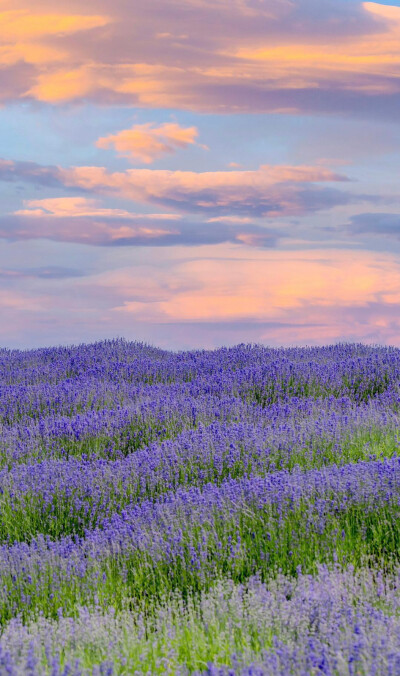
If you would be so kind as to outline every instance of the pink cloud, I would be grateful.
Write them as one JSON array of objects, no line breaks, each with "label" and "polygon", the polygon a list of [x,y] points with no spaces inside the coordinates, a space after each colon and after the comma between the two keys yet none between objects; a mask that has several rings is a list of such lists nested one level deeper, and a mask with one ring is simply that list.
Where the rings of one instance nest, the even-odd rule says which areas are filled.
[{"label": "pink cloud", "polygon": [[330,182],[343,182],[349,180],[344,176],[322,167],[296,166],[280,166],[262,165],[259,169],[251,171],[227,171],[205,172],[132,169],[122,172],[108,172],[104,167],[78,167],[57,170],[57,177],[65,186],[82,188],[86,190],[103,194],[112,194],[136,201],[160,204],[185,211],[240,211],[253,215],[295,215],[333,206],[337,203],[346,203],[350,198],[347,194],[329,189],[321,189],[316,186],[307,187],[307,184]]},{"label": "pink cloud", "polygon": [[[81,166],[68,168],[49,166],[42,166],[32,162],[15,162],[0,159],[0,181],[24,181],[40,186],[74,189],[94,194],[119,197],[143,203],[149,203],[165,209],[190,213],[203,212],[215,219],[222,217],[227,222],[241,218],[275,217],[307,214],[323,209],[328,209],[366,199],[363,195],[359,196],[332,186],[319,184],[340,183],[348,181],[347,177],[320,166],[261,165],[257,170],[219,171],[199,172],[140,169],[112,172],[103,167],[93,166]],[[73,203],[66,198],[58,199],[58,210],[62,202],[65,216],[65,205],[80,206],[75,197]],[[113,217],[124,216],[121,211],[98,214]],[[35,206],[45,211],[52,203],[48,201]],[[28,214],[19,209],[18,216],[32,215],[33,202]],[[86,201],[84,209],[87,215],[89,206]],[[90,208],[92,216],[94,210],[93,204]]]},{"label": "pink cloud", "polygon": [[152,123],[147,123],[135,125],[129,129],[121,131],[115,134],[97,139],[96,146],[104,149],[112,147],[117,151],[120,156],[125,157],[133,161],[138,160],[146,164],[150,164],[159,158],[165,155],[174,153],[178,149],[183,149],[191,145],[196,144],[196,139],[198,136],[198,130],[194,127],[189,127],[185,128],[176,123],[166,123],[156,126]]},{"label": "pink cloud", "polygon": [[247,217],[233,216],[218,216],[220,217],[215,217],[207,219],[207,222],[211,223],[216,222],[230,223],[237,224],[243,224],[250,223],[251,219]]},{"label": "pink cloud", "polygon": [[84,197],[61,197],[57,198],[49,198],[33,200],[26,200],[25,205],[28,209],[17,210],[13,214],[21,216],[45,216],[50,215],[54,217],[63,217],[100,216],[116,218],[123,218],[136,219],[141,221],[146,220],[159,220],[174,221],[178,220],[182,217],[177,214],[142,214],[129,212],[121,209],[108,208],[104,208],[99,205],[97,200]]},{"label": "pink cloud", "polygon": [[0,309],[5,310],[12,310],[20,312],[28,312],[33,313],[46,307],[46,300],[45,296],[38,296],[32,297],[32,295],[22,291],[0,289]]},{"label": "pink cloud", "polygon": [[102,208],[96,200],[81,197],[62,197],[33,200],[28,200],[25,205],[27,208],[19,210],[5,218],[4,226],[0,223],[0,237],[7,237],[11,239],[51,239],[58,241],[97,245],[109,245],[121,243],[142,243],[170,235],[175,235],[179,232],[173,224],[179,222],[182,216],[171,214],[146,214],[134,213],[119,209]]}]

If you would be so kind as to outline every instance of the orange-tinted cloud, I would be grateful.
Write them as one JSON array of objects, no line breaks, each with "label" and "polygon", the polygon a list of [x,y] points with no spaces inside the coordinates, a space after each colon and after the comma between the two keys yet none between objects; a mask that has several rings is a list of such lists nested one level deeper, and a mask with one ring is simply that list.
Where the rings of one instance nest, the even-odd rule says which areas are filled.
[{"label": "orange-tinted cloud", "polygon": [[[62,36],[84,30],[105,25],[109,20],[104,15],[96,14],[91,15],[63,13],[45,13],[35,10],[35,6],[23,9],[0,11],[1,33],[3,42],[10,43],[27,40],[34,40],[48,36]],[[6,3],[2,2],[3,6],[11,6],[11,3]]]},{"label": "orange-tinted cloud", "polygon": [[[75,0],[60,0],[57,14],[50,0],[38,0],[33,9],[28,0],[3,0],[1,17],[3,42],[0,51],[2,70],[1,100],[29,97],[49,103],[89,100],[104,104],[123,103],[138,106],[221,112],[259,111],[272,112],[348,112],[392,116],[397,115],[400,93],[400,9],[371,2],[317,2],[313,0],[282,1],[270,0],[236,0],[212,2],[205,0],[170,1],[150,0],[146,3],[94,0],[84,6]],[[7,74],[12,67],[15,85]]]},{"label": "orange-tinted cloud", "polygon": [[[310,314],[315,319],[319,312],[326,315],[338,308],[364,307],[381,302],[383,294],[387,304],[400,302],[400,264],[395,256],[363,251],[321,250],[290,251],[274,250],[267,252],[249,251],[245,258],[238,252],[233,251],[225,258],[216,256],[178,263],[168,270],[128,269],[106,273],[98,278],[99,285],[114,288],[123,301],[115,311],[129,313],[141,321],[150,322],[196,322],[269,321],[292,322],[294,318],[307,322]],[[141,300],[137,300],[138,276],[145,277],[150,275],[153,280],[152,292]]]},{"label": "orange-tinted cloud", "polygon": [[68,49],[64,49],[60,43],[49,44],[50,39],[62,40],[66,36],[106,25],[109,21],[107,16],[99,14],[86,15],[81,13],[57,12],[41,12],[39,7],[26,6],[16,9],[14,3],[3,2],[4,11],[0,11],[1,38],[0,55],[0,66],[7,67],[22,61],[47,69],[52,63],[71,58]]},{"label": "orange-tinted cloud", "polygon": [[[239,59],[267,66],[273,69],[274,76],[285,79],[288,87],[318,87],[318,82],[324,72],[332,79],[339,80],[347,74],[390,75],[400,67],[400,7],[380,5],[373,2],[363,2],[363,9],[377,20],[377,31],[360,36],[355,40],[344,40],[340,48],[337,41],[318,41],[318,37],[308,41],[303,39],[297,40],[294,35],[290,40],[283,40],[278,44],[255,45],[249,39],[249,46],[240,48],[235,54]],[[373,84],[362,80],[353,83],[353,90],[361,89],[373,93],[380,90],[389,92],[398,91],[395,80]]]},{"label": "orange-tinted cloud", "polygon": [[28,270],[0,269],[1,285],[0,304],[3,320],[0,330],[2,344],[25,345],[79,342],[118,335],[149,341],[167,348],[204,347],[250,341],[264,342],[271,345],[318,344],[347,339],[400,345],[400,265],[397,256],[366,251],[317,250],[293,251],[257,251],[224,245],[204,247],[200,255],[197,248],[177,248],[160,251],[132,251],[125,258],[127,267],[105,271],[97,264],[97,270],[74,271],[55,267]]},{"label": "orange-tinted cloud", "polygon": [[173,153],[178,149],[186,148],[189,145],[195,144],[198,136],[198,130],[194,127],[189,127],[185,128],[176,123],[166,123],[156,126],[152,123],[145,123],[136,125],[129,129],[121,131],[115,134],[100,138],[96,143],[97,147],[105,149],[112,147],[117,151],[120,156],[125,157],[133,161],[138,160],[146,164],[150,164],[162,156]]}]

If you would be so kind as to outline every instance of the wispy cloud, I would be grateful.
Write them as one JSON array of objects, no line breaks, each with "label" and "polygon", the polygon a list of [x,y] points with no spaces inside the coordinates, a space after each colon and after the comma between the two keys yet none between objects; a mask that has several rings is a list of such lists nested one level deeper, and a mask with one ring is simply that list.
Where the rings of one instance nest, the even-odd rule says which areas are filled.
[{"label": "wispy cloud", "polygon": [[188,246],[217,244],[228,242],[253,246],[268,247],[275,246],[282,233],[251,223],[250,219],[233,219],[203,223],[185,219],[179,214],[165,213],[145,214],[135,213],[123,210],[103,207],[95,200],[81,197],[62,197],[34,200],[28,200],[24,208],[0,218],[0,238],[15,241],[46,239],[58,242],[66,242],[99,246]]},{"label": "wispy cloud", "polygon": [[351,217],[347,226],[347,229],[350,234],[359,234],[381,236],[387,236],[400,239],[400,214],[396,213],[364,213],[355,215]]},{"label": "wispy cloud", "polygon": [[15,280],[34,279],[51,280],[76,278],[84,276],[85,272],[78,269],[59,266],[46,266],[48,267],[26,268],[0,268],[0,277],[1,279],[10,281]]},{"label": "wispy cloud", "polygon": [[54,187],[62,185],[62,177],[58,167],[44,166],[34,162],[18,161],[6,160],[0,158],[0,181],[9,182],[23,182],[32,183],[38,186]]}]

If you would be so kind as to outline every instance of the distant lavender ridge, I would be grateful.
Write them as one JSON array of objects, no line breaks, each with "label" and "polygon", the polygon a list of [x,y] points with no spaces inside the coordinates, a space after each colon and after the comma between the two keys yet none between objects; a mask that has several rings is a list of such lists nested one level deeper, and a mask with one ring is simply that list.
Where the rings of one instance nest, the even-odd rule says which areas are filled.
[{"label": "distant lavender ridge", "polygon": [[[129,673],[234,674],[341,674],[400,673],[400,634],[398,626],[398,563],[400,548],[400,349],[349,345],[278,350],[246,345],[206,352],[169,353],[143,344],[115,340],[90,345],[29,351],[0,350],[0,674],[122,674]],[[237,614],[235,629],[229,622]]]}]

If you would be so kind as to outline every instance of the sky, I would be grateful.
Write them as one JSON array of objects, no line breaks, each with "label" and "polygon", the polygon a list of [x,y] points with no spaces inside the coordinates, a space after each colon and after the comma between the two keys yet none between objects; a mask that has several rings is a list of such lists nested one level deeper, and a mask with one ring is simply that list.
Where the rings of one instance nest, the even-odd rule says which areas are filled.
[{"label": "sky", "polygon": [[400,1],[366,2],[351,0],[103,0],[0,0],[0,346],[18,348],[87,342],[114,337],[144,341],[163,348],[177,350],[254,342],[273,346],[318,345],[342,341],[400,345]]}]

